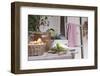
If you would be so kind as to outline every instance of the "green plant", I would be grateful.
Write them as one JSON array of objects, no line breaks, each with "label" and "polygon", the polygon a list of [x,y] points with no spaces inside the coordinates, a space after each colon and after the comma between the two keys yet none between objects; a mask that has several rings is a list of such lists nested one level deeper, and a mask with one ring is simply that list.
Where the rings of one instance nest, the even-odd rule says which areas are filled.
[{"label": "green plant", "polygon": [[56,46],[51,49],[52,51],[56,52],[60,53],[58,52],[64,52],[68,50],[64,48],[58,43],[57,42]]},{"label": "green plant", "polygon": [[28,31],[37,32],[41,31],[39,29],[40,16],[38,15],[28,15]]},{"label": "green plant", "polygon": [[[40,32],[40,29],[39,29],[40,25],[46,26],[46,25],[49,26],[49,24],[47,23],[49,21],[47,20],[48,18],[47,16],[41,16],[41,15],[28,15],[28,31],[31,31],[31,32]],[[47,22],[46,22],[47,21]]]}]

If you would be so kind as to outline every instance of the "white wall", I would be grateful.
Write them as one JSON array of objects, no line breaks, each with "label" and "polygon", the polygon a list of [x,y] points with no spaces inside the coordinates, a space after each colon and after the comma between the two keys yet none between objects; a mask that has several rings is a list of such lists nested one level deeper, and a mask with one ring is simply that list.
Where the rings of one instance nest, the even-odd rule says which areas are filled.
[{"label": "white wall", "polygon": [[60,16],[48,16],[48,20],[50,24],[48,25],[50,25],[49,28],[53,28],[56,32],[56,33],[60,34]]},{"label": "white wall", "polygon": [[[60,16],[47,16],[46,25],[48,24],[50,26],[46,26],[40,25],[40,31],[42,32],[46,32],[47,30],[52,28],[53,29],[54,29],[57,34],[60,34]],[[45,17],[46,16],[42,16],[43,20]]]},{"label": "white wall", "polygon": [[[10,49],[11,45],[10,46],[11,42],[10,38],[11,32],[11,25],[10,20],[11,22],[10,8],[10,4],[12,1],[16,1],[14,0],[1,0],[0,3],[0,76],[100,76],[99,74],[100,74],[100,58],[99,60],[99,70],[88,70],[74,71],[60,72],[46,73],[30,74],[15,75],[11,73],[10,72],[10,64],[11,56],[10,58],[11,52],[11,47]],[[99,8],[98,17],[99,15],[98,20],[99,18],[98,25],[100,25],[100,0],[16,0],[19,1],[23,1],[36,2],[53,3],[62,4],[83,5],[94,6],[98,6]],[[98,26],[98,33],[100,33],[100,26]],[[100,43],[100,34],[98,37],[98,40],[99,38],[98,43]],[[100,51],[97,52],[99,53],[99,59],[100,57]],[[99,47],[98,51],[99,50],[100,50],[100,49]],[[100,46],[100,44],[98,45]]]}]

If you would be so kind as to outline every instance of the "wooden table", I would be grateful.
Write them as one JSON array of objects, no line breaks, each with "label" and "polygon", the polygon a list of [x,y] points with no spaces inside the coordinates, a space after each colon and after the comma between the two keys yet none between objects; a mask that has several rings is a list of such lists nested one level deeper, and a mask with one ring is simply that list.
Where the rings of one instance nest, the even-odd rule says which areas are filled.
[{"label": "wooden table", "polygon": [[44,53],[43,55],[39,56],[29,56],[28,59],[29,61],[40,60],[50,60],[63,59],[74,59],[75,55],[75,53],[68,52],[65,54],[60,55],[56,54],[48,53]]}]

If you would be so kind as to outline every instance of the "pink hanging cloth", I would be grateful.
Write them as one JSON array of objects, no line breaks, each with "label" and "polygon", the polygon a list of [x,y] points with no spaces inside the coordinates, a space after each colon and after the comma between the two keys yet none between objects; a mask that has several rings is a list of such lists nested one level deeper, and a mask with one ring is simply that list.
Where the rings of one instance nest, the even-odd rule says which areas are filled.
[{"label": "pink hanging cloth", "polygon": [[77,25],[73,23],[68,23],[67,30],[68,42],[68,47],[76,47],[77,45]]}]

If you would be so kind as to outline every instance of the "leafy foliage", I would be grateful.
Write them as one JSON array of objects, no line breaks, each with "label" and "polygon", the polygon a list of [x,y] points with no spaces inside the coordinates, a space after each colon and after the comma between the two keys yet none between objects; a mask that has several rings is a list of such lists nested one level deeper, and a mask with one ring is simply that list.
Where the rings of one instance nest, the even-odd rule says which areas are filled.
[{"label": "leafy foliage", "polygon": [[39,31],[39,26],[40,16],[38,15],[28,15],[28,31],[37,32]]},{"label": "leafy foliage", "polygon": [[[40,32],[39,26],[42,25],[46,26],[44,25],[46,25],[46,20],[49,18],[46,16],[34,15],[28,15],[28,31],[35,32]],[[48,25],[49,25],[49,24],[48,23]]]},{"label": "leafy foliage", "polygon": [[66,49],[62,47],[58,42],[56,45],[56,46],[51,49],[53,51],[58,52],[62,52],[66,51]]}]

